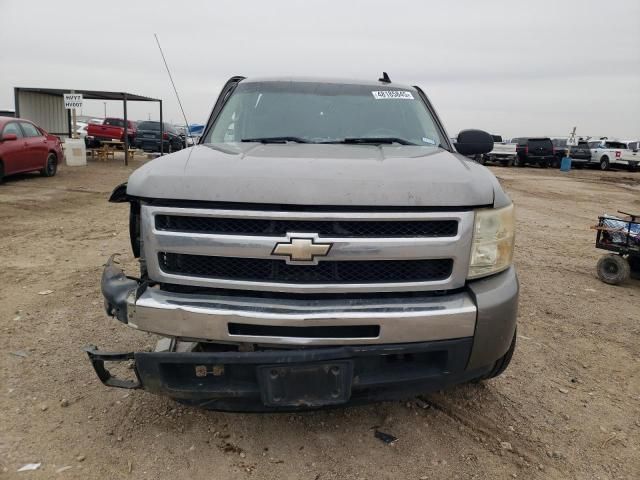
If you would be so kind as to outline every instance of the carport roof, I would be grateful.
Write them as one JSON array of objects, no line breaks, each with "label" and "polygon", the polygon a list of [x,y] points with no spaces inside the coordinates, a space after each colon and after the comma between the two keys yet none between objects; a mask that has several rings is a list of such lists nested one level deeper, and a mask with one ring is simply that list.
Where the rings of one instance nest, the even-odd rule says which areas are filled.
[{"label": "carport roof", "polygon": [[151,101],[158,102],[162,100],[125,92],[116,92],[92,90],[72,89],[35,88],[18,87],[15,89],[24,92],[33,92],[58,96],[62,96],[63,94],[72,92],[82,94],[84,99],[97,100],[118,100],[122,101],[126,99],[128,101]]}]

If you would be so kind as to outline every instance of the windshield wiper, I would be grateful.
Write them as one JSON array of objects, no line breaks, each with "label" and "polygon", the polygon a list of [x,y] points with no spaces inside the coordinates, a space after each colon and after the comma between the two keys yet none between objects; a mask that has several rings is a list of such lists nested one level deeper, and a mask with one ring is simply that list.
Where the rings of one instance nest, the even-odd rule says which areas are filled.
[{"label": "windshield wiper", "polygon": [[290,136],[280,136],[278,137],[263,137],[243,139],[242,138],[241,142],[271,143],[284,143],[288,142],[305,143],[311,143],[305,139],[300,137]]},{"label": "windshield wiper", "polygon": [[417,145],[417,144],[402,138],[396,137],[352,137],[348,138],[344,138],[343,140],[339,140],[327,142],[322,142],[324,143],[349,144],[390,144],[397,143],[403,145]]}]

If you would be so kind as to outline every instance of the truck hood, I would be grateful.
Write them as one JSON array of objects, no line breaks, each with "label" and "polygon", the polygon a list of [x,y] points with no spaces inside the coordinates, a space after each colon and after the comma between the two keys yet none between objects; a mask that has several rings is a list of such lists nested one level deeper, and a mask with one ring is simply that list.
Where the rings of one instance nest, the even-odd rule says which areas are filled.
[{"label": "truck hood", "polygon": [[487,169],[463,156],[435,147],[383,145],[290,144],[267,144],[244,143],[240,144],[214,144],[200,145],[158,158],[149,162],[134,172],[128,180],[127,194],[143,198],[288,205],[360,206],[468,207],[494,204],[496,189],[504,196],[496,179]]}]

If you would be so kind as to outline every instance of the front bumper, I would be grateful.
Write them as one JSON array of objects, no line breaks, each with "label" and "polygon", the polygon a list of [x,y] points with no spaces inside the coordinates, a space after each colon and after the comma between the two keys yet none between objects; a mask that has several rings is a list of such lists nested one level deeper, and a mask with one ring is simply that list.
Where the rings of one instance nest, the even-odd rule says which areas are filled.
[{"label": "front bumper", "polygon": [[[339,404],[353,404],[406,398],[411,395],[439,390],[450,385],[471,380],[489,371],[490,367],[471,370],[465,368],[471,351],[473,338],[446,341],[389,345],[351,346],[290,350],[276,350],[249,352],[163,352],[109,353],[99,352],[94,346],[86,349],[94,369],[105,385],[124,388],[143,389],[153,393],[165,395],[186,404],[216,410],[239,411],[288,411],[316,408]],[[263,368],[279,371],[288,367],[333,365],[337,363],[347,363],[351,370],[345,387],[347,391],[343,401],[337,402],[311,396],[304,396],[294,404],[279,405],[265,398],[267,389],[259,372]],[[118,362],[134,360],[134,372],[136,380],[128,381],[115,378],[104,368],[104,362]]]},{"label": "front bumper", "polygon": [[473,336],[477,313],[476,306],[467,291],[444,296],[367,298],[345,300],[339,299],[319,300],[279,299],[245,296],[204,295],[170,293],[149,287],[136,298],[132,295],[127,296],[127,319],[129,326],[168,337],[223,342],[295,346],[326,345],[383,344],[440,340]]},{"label": "front bumper", "polygon": [[[303,365],[347,360],[353,367],[349,402],[405,397],[409,392],[423,392],[476,378],[491,369],[495,362],[507,352],[515,331],[518,295],[518,279],[513,268],[487,278],[469,282],[465,289],[441,296],[360,298],[356,300],[298,300],[243,296],[180,294],[147,287],[146,283],[127,277],[110,259],[103,274],[102,287],[107,312],[130,326],[173,338],[203,342],[263,345],[267,350],[251,352],[153,352],[105,354],[92,347],[88,353],[99,376],[105,385],[128,388],[142,388],[207,408],[231,410],[280,410],[277,405],[266,406],[260,401],[262,392],[256,371],[266,365]],[[134,361],[137,382],[129,383],[113,378],[104,368],[103,361]],[[299,408],[317,407],[321,405],[308,402]],[[197,375],[197,371],[225,373]]]}]

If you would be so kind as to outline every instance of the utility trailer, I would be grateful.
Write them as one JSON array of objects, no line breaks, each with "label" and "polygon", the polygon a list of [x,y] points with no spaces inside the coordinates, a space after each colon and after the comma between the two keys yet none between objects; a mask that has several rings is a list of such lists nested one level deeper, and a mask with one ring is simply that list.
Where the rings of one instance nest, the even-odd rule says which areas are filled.
[{"label": "utility trailer", "polygon": [[597,230],[596,239],[596,248],[614,252],[605,255],[600,258],[597,265],[597,272],[599,279],[608,284],[617,285],[625,281],[632,275],[640,279],[640,216],[619,211],[625,218],[614,217],[606,215],[600,216],[598,224],[591,228]]}]

